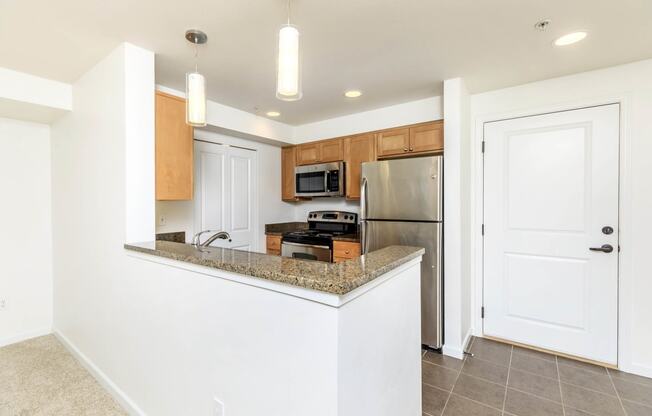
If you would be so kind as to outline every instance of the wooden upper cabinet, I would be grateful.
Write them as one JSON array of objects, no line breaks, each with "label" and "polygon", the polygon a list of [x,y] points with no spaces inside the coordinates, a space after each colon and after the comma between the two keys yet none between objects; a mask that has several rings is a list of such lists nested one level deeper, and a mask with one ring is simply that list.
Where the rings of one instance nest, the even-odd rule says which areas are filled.
[{"label": "wooden upper cabinet", "polygon": [[320,153],[319,162],[322,163],[340,161],[344,160],[343,139],[339,138],[330,140],[319,142]]},{"label": "wooden upper cabinet", "polygon": [[410,128],[397,128],[399,129],[394,129],[382,131],[377,134],[377,157],[391,156],[408,153],[410,144]]},{"label": "wooden upper cabinet", "polygon": [[343,149],[343,142],[341,138],[307,143],[297,146],[297,165],[303,165],[332,162],[344,160]]},{"label": "wooden upper cabinet", "polygon": [[193,128],[185,123],[186,103],[184,99],[157,91],[155,101],[155,144],[156,200],[191,200],[193,196]]},{"label": "wooden upper cabinet", "polygon": [[296,165],[297,150],[298,146],[293,146],[291,147],[286,147],[282,148],[281,158],[282,164],[282,200],[287,201],[295,201],[295,174],[294,170]]},{"label": "wooden upper cabinet", "polygon": [[320,155],[320,147],[318,143],[309,143],[305,144],[298,145],[296,152],[297,152],[296,161],[297,165],[302,165],[319,163]]},{"label": "wooden upper cabinet", "polygon": [[410,143],[409,152],[431,152],[442,151],[444,146],[443,139],[443,121],[438,121],[410,128]]},{"label": "wooden upper cabinet", "polygon": [[361,173],[361,164],[364,162],[375,161],[374,133],[368,133],[344,138],[344,147],[345,167],[346,171],[345,175],[346,181],[346,199],[360,199]]}]

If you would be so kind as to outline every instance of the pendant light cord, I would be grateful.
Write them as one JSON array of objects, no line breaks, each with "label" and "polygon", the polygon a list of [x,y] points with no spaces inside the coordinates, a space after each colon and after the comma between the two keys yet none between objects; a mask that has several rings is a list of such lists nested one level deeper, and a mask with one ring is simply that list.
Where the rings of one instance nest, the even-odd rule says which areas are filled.
[{"label": "pendant light cord", "polygon": [[198,72],[198,46],[196,42],[194,45],[195,52],[194,50],[195,68],[195,72]]},{"label": "pendant light cord", "polygon": [[290,8],[290,4],[291,0],[288,0],[287,3],[287,25],[290,25],[290,13],[291,9]]}]

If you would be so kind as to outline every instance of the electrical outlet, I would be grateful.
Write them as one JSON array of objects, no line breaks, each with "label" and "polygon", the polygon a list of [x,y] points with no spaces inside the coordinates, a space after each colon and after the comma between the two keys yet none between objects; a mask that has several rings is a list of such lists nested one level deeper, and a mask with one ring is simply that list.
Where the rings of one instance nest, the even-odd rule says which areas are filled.
[{"label": "electrical outlet", "polygon": [[213,398],[214,404],[214,409],[213,416],[225,416],[224,409],[224,404],[221,400],[216,397]]},{"label": "electrical outlet", "polygon": [[166,217],[163,215],[159,215],[158,225],[162,226],[166,224]]},{"label": "electrical outlet", "polygon": [[0,311],[4,311],[6,308],[6,300],[4,299],[0,299]]}]

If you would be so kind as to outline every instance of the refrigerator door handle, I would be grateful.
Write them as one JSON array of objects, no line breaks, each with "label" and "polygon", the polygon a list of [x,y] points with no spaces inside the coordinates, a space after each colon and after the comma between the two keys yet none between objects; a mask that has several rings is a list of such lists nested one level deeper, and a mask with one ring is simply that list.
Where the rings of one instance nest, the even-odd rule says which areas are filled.
[{"label": "refrigerator door handle", "polygon": [[360,226],[361,238],[361,254],[366,254],[367,250],[366,239],[366,219],[367,215],[366,211],[367,205],[367,180],[364,176],[362,179],[360,195],[360,206],[361,210],[360,212],[361,222]]},{"label": "refrigerator door handle", "polygon": [[366,213],[367,207],[367,180],[364,176],[362,179],[360,195],[361,195],[360,199],[361,205],[361,207],[360,205],[361,211],[360,216],[363,221],[367,219],[367,211]]}]

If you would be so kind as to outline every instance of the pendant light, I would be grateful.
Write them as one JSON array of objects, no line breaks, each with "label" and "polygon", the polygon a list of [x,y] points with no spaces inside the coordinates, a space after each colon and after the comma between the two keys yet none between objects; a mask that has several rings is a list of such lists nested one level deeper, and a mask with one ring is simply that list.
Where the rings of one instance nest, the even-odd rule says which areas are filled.
[{"label": "pendant light", "polygon": [[277,79],[277,90],[276,95],[278,99],[286,101],[295,101],[301,99],[302,95],[301,82],[299,32],[296,26],[290,25],[290,0],[288,0],[287,7],[287,24],[283,25],[279,31],[278,46]]},{"label": "pendant light", "polygon": [[186,31],[185,36],[186,40],[194,45],[195,51],[194,57],[195,59],[195,71],[186,73],[186,123],[191,126],[200,127],[206,126],[206,86],[205,77],[198,72],[198,46],[207,43],[207,35],[203,32],[195,29]]}]

